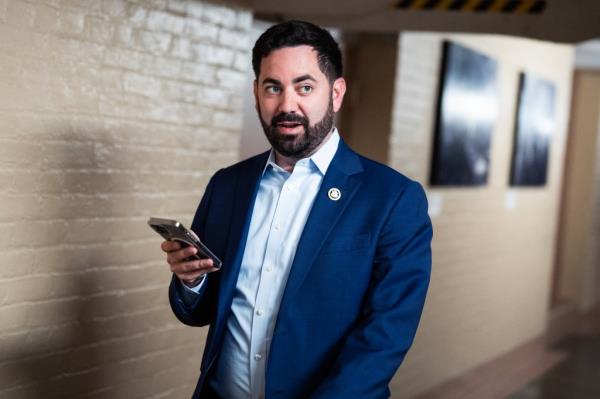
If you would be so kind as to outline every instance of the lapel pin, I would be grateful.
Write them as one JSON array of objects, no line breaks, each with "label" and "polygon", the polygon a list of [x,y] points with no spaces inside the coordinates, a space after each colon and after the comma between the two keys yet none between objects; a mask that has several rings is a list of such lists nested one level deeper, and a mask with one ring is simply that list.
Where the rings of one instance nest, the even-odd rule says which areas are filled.
[{"label": "lapel pin", "polygon": [[329,199],[333,201],[336,201],[340,199],[341,197],[341,191],[337,188],[334,187],[334,188],[329,189],[328,194]]}]

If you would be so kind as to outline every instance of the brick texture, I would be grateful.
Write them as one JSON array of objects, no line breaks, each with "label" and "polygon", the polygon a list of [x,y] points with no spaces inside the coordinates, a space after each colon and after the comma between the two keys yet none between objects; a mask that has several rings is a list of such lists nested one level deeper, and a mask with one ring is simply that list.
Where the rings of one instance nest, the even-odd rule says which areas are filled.
[{"label": "brick texture", "polygon": [[[449,39],[492,57],[498,61],[498,86],[499,112],[492,138],[490,157],[491,166],[487,186],[472,188],[427,188],[434,227],[432,280],[422,320],[414,346],[392,384],[394,398],[409,398],[449,378],[461,375],[473,368],[497,357],[543,333],[547,323],[556,236],[570,97],[573,56],[571,46],[546,43],[531,40],[485,35],[459,35],[424,33],[405,33],[400,36],[398,54],[399,58],[389,158],[394,167],[423,182],[427,182],[431,159],[437,90],[442,40]],[[556,85],[556,128],[551,142],[547,185],[543,187],[515,189],[508,186],[519,71],[527,71],[551,81]]]},{"label": "brick texture", "polygon": [[166,288],[171,277],[159,247],[161,239],[146,226],[148,216],[174,217],[189,225],[208,178],[215,170],[237,160],[242,109],[237,94],[249,86],[243,75],[251,44],[247,39],[252,23],[252,13],[238,6],[215,5],[193,0],[160,0],[146,1],[0,0],[0,219],[0,257],[0,398],[64,397],[84,398],[188,398],[195,384],[206,330],[183,327],[169,311]]}]

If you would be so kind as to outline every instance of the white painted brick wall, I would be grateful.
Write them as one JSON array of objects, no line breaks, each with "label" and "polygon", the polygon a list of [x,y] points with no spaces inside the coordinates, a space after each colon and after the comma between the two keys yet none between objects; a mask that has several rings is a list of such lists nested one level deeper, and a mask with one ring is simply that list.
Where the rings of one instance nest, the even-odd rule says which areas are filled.
[{"label": "white painted brick wall", "polygon": [[245,39],[252,25],[252,14],[247,10],[189,0],[156,0],[148,1],[0,0],[0,225],[0,257],[0,398],[54,397],[125,398],[188,397],[195,384],[206,330],[187,328],[176,321],[169,308],[166,291],[170,276],[159,246],[160,240],[145,224],[149,216],[173,217],[189,224],[209,176],[217,169],[237,160],[241,115],[238,93],[249,85],[243,74],[251,45]]}]

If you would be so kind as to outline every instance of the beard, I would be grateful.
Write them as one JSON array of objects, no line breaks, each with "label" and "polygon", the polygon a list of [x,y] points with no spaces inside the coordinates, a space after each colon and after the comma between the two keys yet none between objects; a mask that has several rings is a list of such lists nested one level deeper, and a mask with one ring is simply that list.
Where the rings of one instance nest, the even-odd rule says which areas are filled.
[{"label": "beard", "polygon": [[[272,118],[270,125],[262,119],[260,105],[258,105],[258,115],[267,139],[275,151],[284,156],[296,159],[301,159],[310,156],[323,141],[333,127],[334,112],[332,100],[330,99],[327,111],[323,118],[313,126],[310,125],[310,121],[306,117],[293,113],[281,113]],[[278,124],[283,122],[289,122],[299,124],[303,126],[303,132],[297,135],[286,135],[279,132],[278,128]]]}]

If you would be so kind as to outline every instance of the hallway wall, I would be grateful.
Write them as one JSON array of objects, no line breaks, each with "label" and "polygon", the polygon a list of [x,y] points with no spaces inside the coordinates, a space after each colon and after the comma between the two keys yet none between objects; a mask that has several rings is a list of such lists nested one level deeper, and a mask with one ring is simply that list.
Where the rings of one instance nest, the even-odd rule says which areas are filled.
[{"label": "hallway wall", "polygon": [[340,113],[340,134],[352,148],[359,149],[361,154],[382,163],[388,163],[389,143],[391,116],[394,92],[394,85],[388,83],[394,81],[396,73],[397,47],[397,35],[387,34],[362,34],[345,35],[344,50],[344,65],[345,71],[344,76],[347,83],[347,90]]},{"label": "hallway wall", "polygon": [[[457,376],[539,335],[545,330],[548,313],[565,145],[568,121],[573,54],[572,47],[516,38],[488,35],[404,33],[400,36],[389,158],[392,166],[427,185],[431,159],[437,90],[442,40],[449,39],[492,57],[499,62],[498,77],[499,112],[491,146],[488,185],[472,188],[427,188],[434,228],[432,281],[422,321],[414,346],[393,382],[393,398],[408,398],[451,377]],[[556,86],[556,129],[551,142],[548,181],[544,188],[512,188],[508,186],[519,73],[523,70],[552,81]]]},{"label": "hallway wall", "polygon": [[[600,305],[600,71],[581,72],[585,77],[580,84],[585,85],[589,85],[588,90],[594,90],[595,96],[595,119],[593,116],[594,109],[588,117],[588,124],[586,133],[596,137],[595,156],[595,163],[591,165],[594,172],[592,183],[593,188],[591,205],[592,209],[591,215],[587,229],[584,254],[584,295],[581,305],[583,309],[588,310]],[[589,99],[593,106],[593,99]]]},{"label": "hallway wall", "polygon": [[598,252],[598,244],[600,239],[600,162],[598,158],[600,127],[600,72],[579,70],[574,73],[572,114],[564,184],[562,219],[563,226],[561,230],[557,263],[558,273],[556,295],[560,302],[572,304],[581,311],[589,311],[598,301],[597,293],[600,289],[599,279],[600,259]]},{"label": "hallway wall", "polygon": [[184,326],[173,317],[168,304],[167,289],[171,274],[159,246],[162,240],[145,225],[150,215],[181,219],[188,226],[210,175],[220,168],[237,160],[242,115],[239,91],[248,84],[244,73],[251,49],[247,36],[252,24],[252,14],[246,9],[189,0],[162,0],[144,1],[0,0],[0,235],[0,398],[76,397],[83,398],[189,397],[196,383],[205,331]]}]

